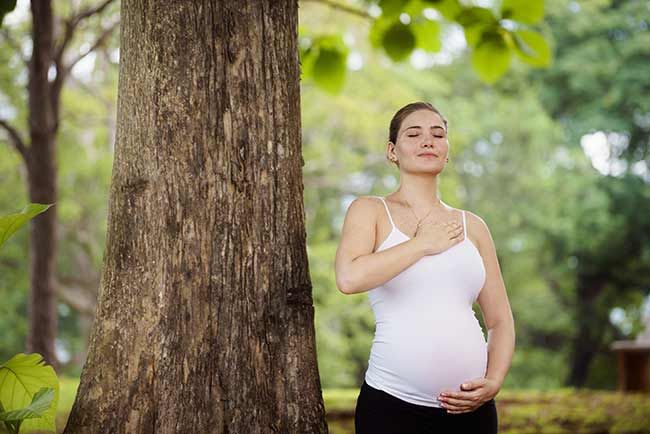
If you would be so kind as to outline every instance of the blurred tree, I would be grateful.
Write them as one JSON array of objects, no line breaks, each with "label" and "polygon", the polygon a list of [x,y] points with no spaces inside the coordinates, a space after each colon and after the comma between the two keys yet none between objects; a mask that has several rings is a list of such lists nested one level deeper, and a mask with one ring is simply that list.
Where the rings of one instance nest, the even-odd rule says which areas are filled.
[{"label": "blurred tree", "polygon": [[600,131],[610,134],[610,155],[613,160],[624,159],[623,170],[638,174],[643,170],[646,174],[650,169],[650,77],[648,73],[650,54],[650,10],[646,0],[620,0],[567,2],[563,0],[549,0],[549,12],[547,21],[558,44],[556,50],[556,61],[553,68],[532,73],[534,77],[544,84],[540,95],[549,112],[564,125],[573,142],[578,143],[585,134]]},{"label": "blurred tree", "polygon": [[623,337],[609,319],[612,308],[618,305],[638,309],[644,297],[650,295],[650,180],[650,74],[650,10],[646,1],[632,0],[586,2],[568,2],[552,0],[549,6],[548,23],[557,41],[557,62],[552,70],[530,72],[533,79],[540,84],[540,99],[550,114],[561,123],[570,143],[574,143],[583,159],[586,152],[590,159],[557,170],[547,186],[560,206],[551,207],[552,213],[541,216],[529,215],[527,221],[543,241],[542,270],[562,307],[572,312],[573,330],[566,384],[583,387],[588,379],[591,365],[595,357],[603,354],[610,355],[609,342]]},{"label": "blurred tree", "polygon": [[[8,140],[22,158],[26,168],[29,201],[37,203],[57,203],[57,193],[56,138],[60,123],[60,97],[62,89],[72,69],[77,63],[104,43],[120,22],[115,20],[101,28],[96,40],[77,55],[71,57],[68,49],[79,25],[90,18],[103,12],[113,0],[105,0],[100,4],[73,12],[66,16],[57,17],[53,12],[50,0],[33,0],[31,4],[31,50],[26,56],[21,46],[5,26],[2,30],[3,39],[23,58],[27,73],[27,120],[28,140],[16,124],[0,117],[0,126],[6,132]],[[54,279],[57,245],[57,207],[53,207],[30,222],[30,299],[28,309],[29,325],[26,348],[28,352],[39,352],[56,370],[59,366],[55,351],[55,339],[57,331],[57,315]]]}]

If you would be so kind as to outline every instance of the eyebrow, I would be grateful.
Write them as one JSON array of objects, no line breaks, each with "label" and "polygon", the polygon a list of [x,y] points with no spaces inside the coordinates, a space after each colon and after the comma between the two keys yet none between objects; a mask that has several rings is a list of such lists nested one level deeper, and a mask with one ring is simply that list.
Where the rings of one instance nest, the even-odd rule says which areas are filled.
[{"label": "eyebrow", "polygon": [[[415,125],[417,126],[412,126],[408,127],[403,131],[405,131],[409,129],[415,128],[420,129],[423,127],[419,126]],[[436,125],[431,127],[432,129],[434,128],[438,128],[443,130],[444,132],[445,130],[442,126]]]}]

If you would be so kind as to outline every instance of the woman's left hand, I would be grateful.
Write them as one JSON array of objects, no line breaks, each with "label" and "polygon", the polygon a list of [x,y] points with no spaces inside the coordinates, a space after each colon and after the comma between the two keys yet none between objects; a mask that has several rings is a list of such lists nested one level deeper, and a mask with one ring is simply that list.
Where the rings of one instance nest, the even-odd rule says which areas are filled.
[{"label": "woman's left hand", "polygon": [[461,386],[461,391],[457,391],[443,390],[438,398],[447,412],[453,414],[470,412],[475,410],[486,402],[494,398],[497,394],[500,388],[500,384],[496,380],[488,378],[480,378],[464,382]]}]

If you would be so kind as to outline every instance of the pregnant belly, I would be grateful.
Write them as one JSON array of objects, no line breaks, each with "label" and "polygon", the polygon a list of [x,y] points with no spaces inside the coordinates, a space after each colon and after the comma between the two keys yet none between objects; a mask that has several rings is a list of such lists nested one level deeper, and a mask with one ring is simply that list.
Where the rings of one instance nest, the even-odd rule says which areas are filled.
[{"label": "pregnant belly", "polygon": [[412,398],[412,402],[421,401],[436,405],[439,393],[444,390],[460,391],[460,385],[465,381],[485,376],[487,365],[487,345],[478,321],[472,317],[461,322],[457,320],[444,326],[437,324],[429,324],[433,327],[419,328],[395,325],[378,329],[372,346],[369,365],[373,377],[387,387]]}]

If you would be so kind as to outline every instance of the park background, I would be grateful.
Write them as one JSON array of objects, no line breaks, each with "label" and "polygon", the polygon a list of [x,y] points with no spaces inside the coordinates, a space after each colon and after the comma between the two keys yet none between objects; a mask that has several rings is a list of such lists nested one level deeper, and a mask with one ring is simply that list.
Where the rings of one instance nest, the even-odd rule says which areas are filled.
[{"label": "park background", "polygon": [[[474,212],[486,221],[494,238],[515,321],[517,341],[513,364],[496,402],[512,403],[512,411],[501,411],[501,423],[517,432],[570,431],[582,423],[592,432],[650,432],[648,394],[609,394],[619,387],[619,357],[610,347],[614,341],[634,339],[644,331],[644,318],[650,317],[650,38],[650,4],[645,1],[582,1],[546,0],[544,20],[536,26],[554,52],[548,68],[534,68],[513,56],[506,73],[491,83],[480,77],[460,25],[444,21],[432,8],[429,17],[440,22],[440,45],[417,49],[399,62],[373,44],[369,33],[380,8],[365,2],[338,2],[351,9],[367,11],[367,17],[323,1],[300,1],[300,42],[305,50],[317,35],[329,34],[335,61],[325,72],[315,72],[301,81],[304,195],[310,273],[313,285],[318,364],[332,431],[350,432],[350,411],[365,372],[375,324],[366,294],[344,295],[335,286],[333,261],[346,208],[355,197],[368,194],[387,195],[399,185],[398,170],[384,159],[390,118],[399,107],[417,100],[432,102],[449,121],[450,161],[441,176],[440,197],[450,205]],[[85,357],[97,296],[107,224],[107,204],[115,135],[120,32],[115,31],[103,44],[76,64],[61,96],[61,125],[57,136],[58,184],[58,250],[56,261],[58,327],[56,350],[63,390],[60,405],[62,422],[70,406]],[[28,230],[20,230],[0,252],[0,361],[25,350],[28,322]],[[18,1],[16,9],[5,17],[0,38],[0,117],[24,128],[26,116],[26,76],[21,57],[30,54],[30,14],[28,1]],[[28,201],[24,163],[2,131],[0,135],[0,208],[4,214],[19,211]],[[107,23],[120,14],[117,2],[81,26],[72,46],[83,53]],[[486,1],[466,2],[498,10],[500,2]],[[64,16],[70,5],[55,1],[55,9]],[[556,401],[558,411],[547,410]]]}]

